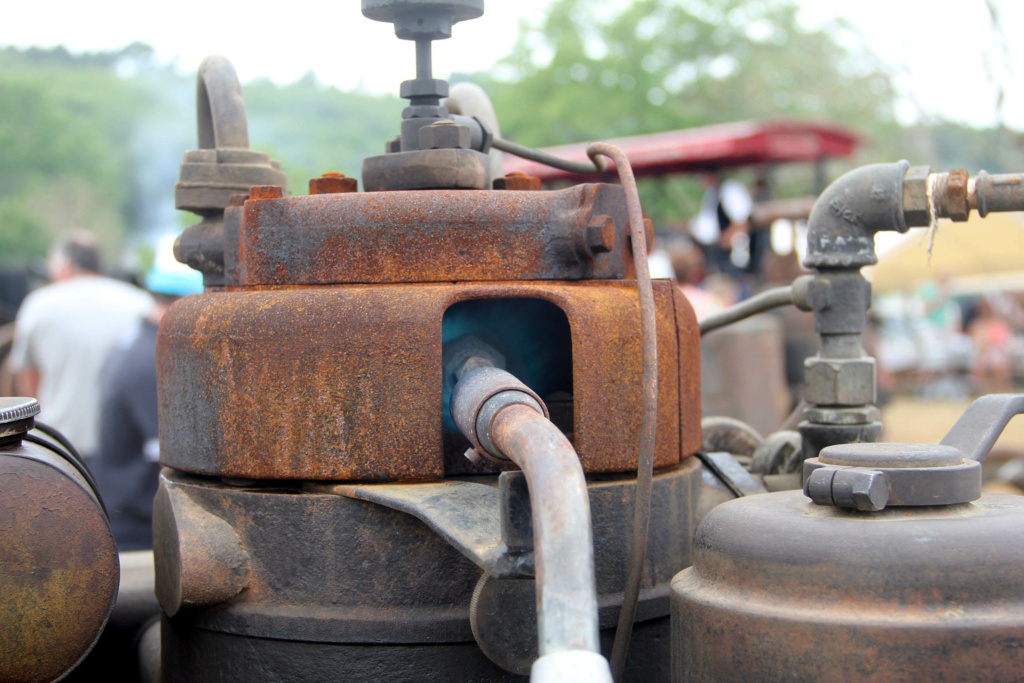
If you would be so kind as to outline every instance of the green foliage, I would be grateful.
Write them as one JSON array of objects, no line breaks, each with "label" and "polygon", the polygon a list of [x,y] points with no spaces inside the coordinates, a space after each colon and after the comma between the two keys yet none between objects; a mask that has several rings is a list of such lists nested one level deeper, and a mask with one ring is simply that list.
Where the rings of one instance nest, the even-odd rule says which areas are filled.
[{"label": "green foliage", "polygon": [[262,80],[246,85],[244,91],[248,114],[251,145],[281,161],[283,170],[288,173],[291,194],[305,194],[308,190],[308,180],[328,171],[337,171],[353,177],[359,177],[363,158],[384,153],[384,143],[398,133],[403,103],[396,97],[343,92],[335,88],[319,84],[313,74],[309,74],[293,84],[281,86]]},{"label": "green foliage", "polygon": [[[534,147],[694,127],[756,118],[793,117],[845,125],[863,137],[858,158],[830,163],[830,176],[860,164],[906,158],[940,168],[958,167],[1004,171],[1024,169],[1022,136],[1005,130],[980,131],[948,122],[904,128],[895,119],[896,92],[888,72],[849,25],[838,20],[820,30],[808,31],[797,25],[797,5],[791,0],[638,0],[629,4],[611,0],[555,0],[539,25],[522,25],[514,49],[491,73],[463,75],[481,84],[492,96],[504,136]],[[694,176],[642,180],[641,191],[648,214],[663,223],[695,215],[703,188]],[[773,183],[777,196],[808,194],[814,187],[814,170],[805,165],[779,168]]]},{"label": "green foliage", "polygon": [[888,77],[872,55],[844,47],[849,31],[837,23],[827,31],[804,32],[796,23],[797,6],[788,0],[643,0],[627,4],[606,0],[556,0],[540,26],[524,26],[511,55],[498,66],[493,77],[480,78],[493,95],[505,133],[525,144],[539,145],[667,130],[752,118],[795,115],[853,123],[892,121],[893,88]]}]

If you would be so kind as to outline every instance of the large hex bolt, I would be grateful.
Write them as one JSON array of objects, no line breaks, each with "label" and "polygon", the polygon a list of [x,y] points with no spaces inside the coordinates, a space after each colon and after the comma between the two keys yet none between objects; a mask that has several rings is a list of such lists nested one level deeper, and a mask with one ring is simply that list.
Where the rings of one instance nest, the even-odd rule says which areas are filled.
[{"label": "large hex bolt", "polygon": [[433,149],[471,149],[471,132],[469,127],[460,125],[451,120],[443,119],[428,126],[424,126],[419,129],[419,146],[420,150]]},{"label": "large hex bolt", "polygon": [[817,356],[805,360],[805,398],[809,403],[828,406],[856,406],[874,403],[876,398],[875,376],[876,378],[875,361],[871,356],[852,359],[825,359]]},{"label": "large hex bolt", "polygon": [[867,511],[879,511],[884,509],[889,501],[890,497],[887,479],[883,472],[857,468],[820,468],[812,472],[805,482],[804,491],[806,495],[819,505],[833,505],[837,507]]}]

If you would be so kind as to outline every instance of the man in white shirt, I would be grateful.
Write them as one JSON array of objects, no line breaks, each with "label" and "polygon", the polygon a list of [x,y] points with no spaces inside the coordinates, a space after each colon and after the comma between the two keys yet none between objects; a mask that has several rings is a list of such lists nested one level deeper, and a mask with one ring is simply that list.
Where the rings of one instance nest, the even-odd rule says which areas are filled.
[{"label": "man in white shirt", "polygon": [[42,409],[39,419],[60,430],[86,458],[93,456],[98,446],[99,398],[99,379],[103,364],[119,338],[133,330],[153,306],[153,299],[141,289],[102,275],[98,245],[92,233],[78,230],[64,235],[49,252],[48,265],[52,283],[33,292],[24,300],[16,319],[14,340],[9,359],[19,393],[38,398]]}]

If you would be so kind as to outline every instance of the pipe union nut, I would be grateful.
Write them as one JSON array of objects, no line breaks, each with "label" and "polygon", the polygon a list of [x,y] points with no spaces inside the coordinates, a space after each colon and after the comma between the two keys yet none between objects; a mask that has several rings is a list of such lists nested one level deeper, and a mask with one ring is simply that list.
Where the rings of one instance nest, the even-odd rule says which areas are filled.
[{"label": "pipe union nut", "polygon": [[[545,417],[550,417],[546,407],[537,394],[509,372],[491,367],[484,367],[469,371],[455,386],[451,400],[451,412],[453,420],[462,434],[468,438],[479,453],[487,453],[496,457],[502,457],[493,446],[487,448],[483,441],[490,443],[489,434],[485,440],[479,432],[488,431],[493,418],[501,408],[514,404],[530,405],[541,412]],[[484,413],[484,408],[493,399],[497,400],[488,411],[490,419]],[[511,396],[500,396],[507,393]]]},{"label": "pipe union nut", "polygon": [[876,399],[876,377],[875,362],[873,358],[867,357],[852,359],[825,359],[813,356],[805,361],[805,399],[812,404],[831,406],[839,405],[850,406],[857,406],[874,403]]}]

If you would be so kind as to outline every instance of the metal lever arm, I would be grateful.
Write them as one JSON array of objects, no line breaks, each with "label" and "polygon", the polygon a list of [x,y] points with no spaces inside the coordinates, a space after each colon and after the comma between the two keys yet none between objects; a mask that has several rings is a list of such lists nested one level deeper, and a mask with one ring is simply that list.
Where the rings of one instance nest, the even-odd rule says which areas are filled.
[{"label": "metal lever arm", "polygon": [[940,444],[957,448],[965,459],[983,461],[1011,418],[1024,412],[1024,394],[993,394],[978,398],[968,408],[944,437]]}]

